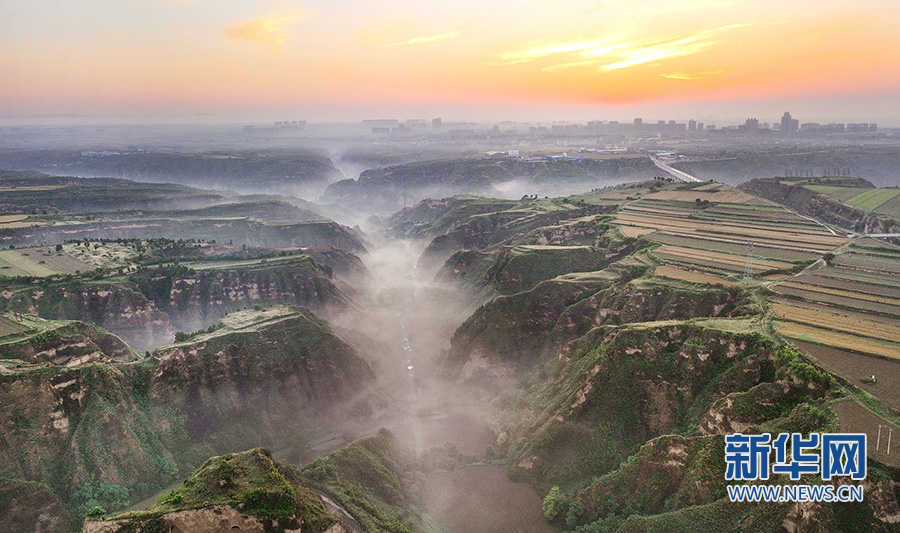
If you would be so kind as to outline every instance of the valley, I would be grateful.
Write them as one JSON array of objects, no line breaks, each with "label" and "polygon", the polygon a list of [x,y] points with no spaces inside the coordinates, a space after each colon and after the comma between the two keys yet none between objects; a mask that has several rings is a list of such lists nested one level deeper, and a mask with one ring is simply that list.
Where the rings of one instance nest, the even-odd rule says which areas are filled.
[{"label": "valley", "polygon": [[[186,186],[122,179],[80,178],[3,170],[0,223],[0,469],[0,529],[22,531],[152,532],[168,526],[202,532],[226,525],[263,531],[392,532],[574,532],[703,530],[842,531],[849,520],[863,531],[892,531],[900,518],[900,462],[874,442],[879,428],[900,428],[898,249],[893,242],[860,234],[892,231],[892,192],[849,178],[752,180],[736,188],[719,182],[686,183],[642,174],[650,159],[639,157],[533,164],[453,159],[424,162],[402,152],[391,166],[363,171],[358,180],[316,180],[330,206],[298,198],[295,190],[266,183],[236,192]],[[866,431],[870,442],[864,504],[737,504],[726,499],[724,436],[733,433],[825,432]],[[485,197],[511,174],[532,186],[547,181],[588,191],[569,196]],[[15,161],[62,162],[61,155],[14,155]],[[124,163],[116,159],[96,167],[100,173]]]}]

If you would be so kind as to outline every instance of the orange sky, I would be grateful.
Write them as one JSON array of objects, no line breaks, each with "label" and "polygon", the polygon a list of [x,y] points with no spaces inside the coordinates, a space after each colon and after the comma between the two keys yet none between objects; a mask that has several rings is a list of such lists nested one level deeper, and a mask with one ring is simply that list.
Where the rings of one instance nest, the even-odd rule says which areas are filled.
[{"label": "orange sky", "polygon": [[129,0],[85,0],[81,2],[3,2],[0,6],[0,115],[67,113],[91,114],[216,113],[226,117],[258,113],[332,114],[337,118],[384,112],[415,114],[502,108],[511,112],[561,107],[582,109],[594,118],[648,109],[671,113],[742,106],[770,109],[774,117],[788,104],[810,111],[820,108],[841,116],[897,114],[900,101],[900,2],[893,0],[838,1],[834,0],[717,0],[481,1],[425,2],[408,0],[366,1]]}]

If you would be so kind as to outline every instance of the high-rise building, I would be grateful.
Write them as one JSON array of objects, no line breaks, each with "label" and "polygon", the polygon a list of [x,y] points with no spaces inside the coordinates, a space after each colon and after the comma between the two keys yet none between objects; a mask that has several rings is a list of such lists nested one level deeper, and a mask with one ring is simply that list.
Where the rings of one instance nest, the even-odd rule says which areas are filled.
[{"label": "high-rise building", "polygon": [[440,130],[442,122],[441,118],[434,118],[432,121],[432,129],[435,130]]},{"label": "high-rise building", "polygon": [[691,132],[695,132],[697,129],[697,123],[695,120],[691,119],[688,123],[688,131]]},{"label": "high-rise building", "polygon": [[799,119],[792,119],[790,112],[785,112],[781,119],[781,132],[785,134],[791,134],[797,132],[799,129]]}]

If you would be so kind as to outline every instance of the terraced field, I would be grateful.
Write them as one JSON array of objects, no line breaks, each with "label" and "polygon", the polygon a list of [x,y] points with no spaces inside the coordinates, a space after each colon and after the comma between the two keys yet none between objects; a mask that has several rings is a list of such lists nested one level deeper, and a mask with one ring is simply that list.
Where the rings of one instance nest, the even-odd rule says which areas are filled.
[{"label": "terraced field", "polygon": [[[699,249],[668,245],[664,245],[655,250],[654,254],[658,257],[674,261],[700,265],[736,272],[743,272],[747,263],[746,257],[735,254],[715,252]],[[794,265],[788,262],[759,259],[754,257],[749,261],[754,272],[788,269]]]},{"label": "terraced field", "polygon": [[721,277],[694,270],[690,270],[668,265],[660,265],[655,268],[654,273],[655,276],[698,283],[720,284],[731,285],[736,285],[736,283],[721,279]]},{"label": "terraced field", "polygon": [[775,327],[780,334],[792,340],[829,370],[856,384],[860,376],[879,375],[888,380],[896,376],[897,383],[890,387],[880,379],[871,392],[887,403],[900,409],[900,365],[885,360],[900,360],[900,257],[891,245],[870,239],[858,238],[835,257],[833,264],[775,284],[770,287],[777,296],[772,299],[772,311],[779,317]]},{"label": "terraced field", "polygon": [[[828,229],[817,223],[778,206],[718,183],[704,183],[694,187],[679,187],[657,191],[644,191],[643,195],[634,194],[616,215],[614,220],[626,236],[641,237],[662,244],[653,252],[657,258],[685,272],[693,272],[732,281],[742,276],[748,264],[748,242],[753,244],[749,259],[752,275],[765,275],[767,280],[779,280],[848,242],[846,237],[834,234]],[[695,275],[672,271],[670,277],[681,279]]]}]

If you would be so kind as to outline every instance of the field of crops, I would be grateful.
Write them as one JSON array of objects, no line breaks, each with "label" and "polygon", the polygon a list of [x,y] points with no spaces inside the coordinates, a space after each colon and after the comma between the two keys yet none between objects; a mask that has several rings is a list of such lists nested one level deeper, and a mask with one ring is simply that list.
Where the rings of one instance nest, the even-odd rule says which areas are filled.
[{"label": "field of crops", "polygon": [[845,187],[829,185],[804,184],[803,187],[826,196],[831,199],[841,202],[845,202],[863,193],[874,190],[870,188],[858,187]]},{"label": "field of crops", "polygon": [[900,195],[898,195],[884,203],[878,208],[878,212],[889,216],[896,217],[900,217]]},{"label": "field of crops", "polygon": [[[661,258],[673,260],[682,263],[696,264],[719,269],[737,272],[743,272],[747,263],[746,257],[728,253],[715,252],[669,245],[664,245],[654,251],[654,255]],[[750,264],[753,271],[757,273],[763,271],[787,269],[793,267],[792,263],[751,258]]]},{"label": "field of crops", "polygon": [[693,270],[689,270],[668,265],[660,265],[655,268],[654,275],[667,278],[692,282],[697,283],[721,284],[730,285],[736,285],[735,283],[723,279],[717,276]]},{"label": "field of crops", "polygon": [[820,310],[781,303],[772,304],[772,311],[782,320],[789,321],[852,334],[900,343],[900,327],[886,323],[863,319],[858,316],[852,316],[828,312]]},{"label": "field of crops", "polygon": [[38,263],[41,260],[34,260],[27,256],[28,252],[22,253],[12,250],[2,250],[0,253],[0,276],[8,277],[23,276],[33,276],[42,277],[56,274],[57,272],[43,264]]},{"label": "field of crops", "polygon": [[900,189],[880,188],[882,189],[875,189],[864,192],[846,201],[846,203],[864,211],[877,212],[879,207],[888,201],[900,194]]},{"label": "field of crops", "polygon": [[896,343],[868,338],[850,334],[788,321],[777,321],[776,326],[777,331],[785,337],[814,344],[818,344],[835,347],[859,353],[875,355],[900,360],[900,346]]},{"label": "field of crops", "polygon": [[[742,255],[747,255],[747,244],[697,236],[683,236],[657,232],[650,236],[650,240],[664,244]],[[814,260],[820,258],[819,254],[791,249],[771,246],[754,245],[752,255],[763,259],[787,261],[792,262]]]},{"label": "field of crops", "polygon": [[846,242],[847,238],[833,235],[823,229],[810,226],[785,228],[776,226],[764,227],[750,219],[740,222],[731,222],[708,220],[697,220],[686,217],[679,217],[637,212],[630,206],[616,215],[615,222],[621,225],[650,228],[661,232],[695,236],[715,237],[743,243],[750,242],[757,244],[788,247],[821,254],[830,251]]}]

